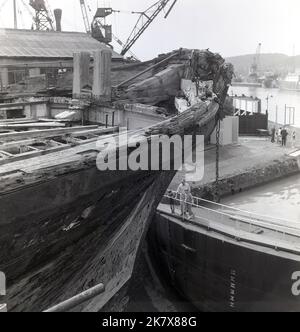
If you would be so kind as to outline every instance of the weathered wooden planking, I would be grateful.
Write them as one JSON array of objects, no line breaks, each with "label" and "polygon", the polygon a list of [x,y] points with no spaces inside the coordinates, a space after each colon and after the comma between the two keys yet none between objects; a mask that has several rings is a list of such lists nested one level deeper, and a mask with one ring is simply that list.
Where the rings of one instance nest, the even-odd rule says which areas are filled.
[{"label": "weathered wooden planking", "polygon": [[[55,167],[66,170],[67,169],[76,169],[76,165],[82,164],[87,161],[87,157],[91,154],[95,156],[99,150],[97,147],[96,140],[94,142],[90,142],[86,144],[55,153],[50,154],[46,156],[41,156],[37,158],[32,158],[28,160],[17,162],[0,167],[0,177],[2,173],[13,172],[22,170],[26,173],[33,173]],[[218,110],[219,104],[212,102],[209,108],[206,103],[199,104],[196,108],[194,107],[183,113],[173,118],[153,127],[151,131],[147,131],[146,135],[169,134],[171,130],[173,134],[182,134],[187,125],[188,128],[196,125],[196,123],[201,126],[206,124],[210,120],[214,118]],[[140,130],[140,135],[143,135],[144,131]],[[128,135],[137,135],[133,132]],[[99,137],[100,140],[103,137]]]},{"label": "weathered wooden planking", "polygon": [[19,124],[32,123],[37,122],[37,119],[29,118],[17,118],[13,119],[1,119],[0,122],[1,125],[6,124]]},{"label": "weathered wooden planking", "polygon": [[47,129],[56,128],[61,128],[65,127],[65,124],[61,123],[51,122],[44,123],[34,122],[36,123],[30,122],[32,123],[27,123],[19,124],[21,123],[11,124],[0,124],[0,130],[7,129],[15,130],[28,129],[42,129],[49,128]]},{"label": "weathered wooden planking", "polygon": [[[36,157],[47,155],[56,152],[65,150],[71,148],[71,145],[61,145],[53,147],[52,147],[46,150],[41,150],[35,149],[35,151],[32,151],[25,153],[17,155],[14,155],[6,159],[0,160],[0,165],[4,165],[18,161],[22,161]],[[1,146],[0,148],[0,152],[2,152],[1,150]]]},{"label": "weathered wooden planking", "polygon": [[100,127],[96,125],[93,126],[82,126],[66,128],[58,129],[49,129],[37,131],[30,131],[14,133],[8,133],[0,134],[0,142],[5,142],[15,140],[19,140],[33,138],[42,138],[53,137],[62,135],[66,134],[70,134],[76,132],[80,132],[88,130],[97,129]]},{"label": "weathered wooden planking", "polygon": [[[115,136],[118,134],[111,134],[107,135],[103,135],[87,140],[78,141],[76,146],[72,146],[64,145],[69,147],[63,151],[53,152],[46,157],[42,155],[37,157],[38,156],[33,156],[27,160],[15,161],[11,160],[10,164],[4,166],[0,166],[0,177],[2,173],[13,172],[23,167],[32,167],[35,165],[42,167],[43,163],[47,164],[53,160],[57,160],[61,162],[64,160],[69,158],[74,155],[79,154],[78,156],[83,159],[83,155],[79,155],[87,151],[97,151],[96,142],[100,139],[107,139]],[[103,131],[110,132],[109,127]],[[77,132],[77,134],[81,134],[81,132]],[[4,145],[0,145],[0,150],[2,146]]]},{"label": "weathered wooden planking", "polygon": [[72,122],[72,120],[65,119],[61,120],[63,119],[53,119],[43,118],[39,118],[38,121],[41,122],[47,122],[45,123],[50,122],[59,123]]},{"label": "weathered wooden planking", "polygon": [[10,110],[14,107],[23,107],[27,105],[33,105],[44,104],[48,102],[44,100],[37,100],[35,101],[26,101],[11,103],[4,103],[0,104],[0,109],[8,108],[8,110]]},{"label": "weathered wooden planking", "polygon": [[219,105],[213,102],[210,104],[205,103],[207,102],[202,102],[192,107],[188,110],[170,119],[168,119],[158,124],[153,126],[147,130],[147,134],[150,135],[163,134],[167,135],[182,134],[184,130],[197,125],[197,122],[201,120],[201,119],[206,113],[211,114],[211,109],[217,108],[218,110]]},{"label": "weathered wooden planking", "polygon": [[70,160],[71,157],[75,155],[78,159],[84,159],[84,156],[81,154],[87,151],[97,151],[96,141],[80,145],[66,150],[57,152],[44,156],[33,157],[27,160],[17,161],[0,167],[0,177],[2,173],[14,172],[17,170],[24,169],[29,168],[27,169],[32,169],[36,166],[37,168],[41,168],[46,167],[53,162],[63,163],[66,161]]},{"label": "weathered wooden planking", "polygon": [[30,140],[25,140],[9,142],[1,144],[0,145],[0,150],[11,149],[9,148],[21,147],[19,146],[23,145],[27,146],[35,143],[40,141],[33,139],[28,139]]},{"label": "weathered wooden planking", "polygon": [[99,127],[96,129],[87,130],[83,130],[76,132],[72,133],[71,136],[86,135],[90,134],[97,135],[102,135],[102,134],[118,132],[119,128],[120,127],[109,127],[107,128]]},{"label": "weathered wooden planking", "polygon": [[[93,134],[94,137],[86,140],[82,140],[75,138],[70,140],[69,144],[60,144],[54,141],[52,141],[58,145],[51,147],[46,150],[42,150],[37,148],[33,151],[27,152],[22,154],[14,155],[7,154],[8,158],[0,160],[0,165],[5,165],[19,161],[24,161],[35,157],[39,157],[51,154],[57,152],[64,151],[75,147],[76,146],[82,146],[92,143],[94,147],[101,136],[96,136],[101,134],[110,133],[114,133],[118,131],[118,127],[113,127],[97,130],[92,130],[84,132],[75,133],[74,136],[75,137],[79,135],[89,134]],[[0,145],[0,152],[5,153],[1,151],[7,149],[20,146],[20,145],[24,145],[29,146],[34,143],[40,141],[36,140],[27,140],[25,141],[13,142],[7,143]],[[84,148],[83,151],[80,149],[79,153],[85,152],[86,148]],[[39,161],[39,167],[41,164]]]}]

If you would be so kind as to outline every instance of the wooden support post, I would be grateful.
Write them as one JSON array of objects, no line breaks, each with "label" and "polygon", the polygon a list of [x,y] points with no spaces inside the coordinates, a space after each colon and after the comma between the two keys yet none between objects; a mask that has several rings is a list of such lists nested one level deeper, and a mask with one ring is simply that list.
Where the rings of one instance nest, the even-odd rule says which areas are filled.
[{"label": "wooden support post", "polygon": [[73,70],[73,98],[80,99],[80,98],[82,94],[82,89],[87,85],[89,85],[89,75],[90,57],[90,53],[86,52],[82,52],[78,53],[74,53]]},{"label": "wooden support post", "polygon": [[94,53],[94,64],[93,87],[93,95],[96,100],[103,101],[111,101],[111,50],[101,50]]}]

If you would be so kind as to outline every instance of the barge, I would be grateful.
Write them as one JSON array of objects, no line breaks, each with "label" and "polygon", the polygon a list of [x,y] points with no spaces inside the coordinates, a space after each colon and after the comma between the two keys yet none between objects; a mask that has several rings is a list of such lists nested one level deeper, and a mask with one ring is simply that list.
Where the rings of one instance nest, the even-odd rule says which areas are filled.
[{"label": "barge", "polygon": [[171,215],[169,206],[165,204],[160,204],[149,233],[149,238],[151,253],[164,275],[180,294],[194,305],[201,311],[210,312],[300,312],[300,224],[267,216],[262,216],[194,197],[193,210],[196,216],[192,221],[178,216],[179,212]]}]

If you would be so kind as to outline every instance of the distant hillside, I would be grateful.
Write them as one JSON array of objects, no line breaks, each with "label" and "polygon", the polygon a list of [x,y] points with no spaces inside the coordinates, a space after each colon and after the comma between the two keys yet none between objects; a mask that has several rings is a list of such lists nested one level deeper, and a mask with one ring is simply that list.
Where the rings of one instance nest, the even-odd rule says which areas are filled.
[{"label": "distant hillside", "polygon": [[[300,55],[295,57],[291,57],[283,54],[261,54],[261,69],[264,71],[272,71],[282,73],[291,71],[294,66],[294,62],[296,64],[296,68],[300,68]],[[226,61],[231,63],[234,65],[236,73],[244,75],[248,74],[252,63],[255,56],[254,54],[250,55],[245,55],[227,58]]]}]

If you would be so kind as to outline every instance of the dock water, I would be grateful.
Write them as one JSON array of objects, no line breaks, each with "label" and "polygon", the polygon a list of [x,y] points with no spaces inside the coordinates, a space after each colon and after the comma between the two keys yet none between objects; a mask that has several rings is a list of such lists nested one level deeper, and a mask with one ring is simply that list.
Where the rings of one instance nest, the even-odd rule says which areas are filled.
[{"label": "dock water", "polygon": [[300,174],[286,178],[258,187],[237,195],[224,198],[221,202],[232,207],[250,211],[254,211],[260,214],[268,214],[274,217],[287,219],[299,223],[300,228]]}]

